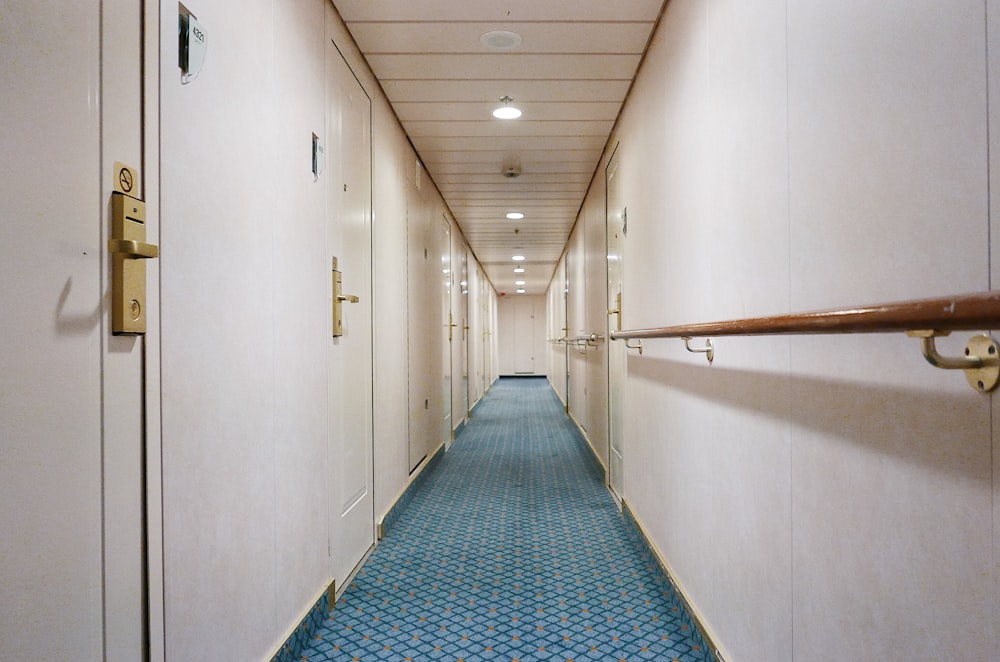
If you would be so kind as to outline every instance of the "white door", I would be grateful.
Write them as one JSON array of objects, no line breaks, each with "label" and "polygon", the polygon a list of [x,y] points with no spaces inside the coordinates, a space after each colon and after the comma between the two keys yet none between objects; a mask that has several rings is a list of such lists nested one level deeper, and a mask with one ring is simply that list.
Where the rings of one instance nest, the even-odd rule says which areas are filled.
[{"label": "white door", "polygon": [[[609,311],[619,310],[608,317],[609,330],[617,329],[622,321],[622,312],[619,308],[623,291],[622,265],[627,213],[622,197],[619,158],[616,150],[609,162],[606,172],[607,182],[607,254],[608,276],[607,301]],[[623,470],[624,387],[627,376],[627,350],[624,341],[609,342],[608,366],[609,462],[609,487],[616,498],[620,501],[624,495]]]},{"label": "white door", "polygon": [[[143,153],[145,60],[156,81],[156,48],[143,60],[142,22],[158,23],[154,5],[106,1],[102,3],[0,2],[0,47],[5,65],[0,68],[0,150],[4,155],[0,168],[0,328],[0,576],[3,580],[0,660],[19,660],[42,656],[52,659],[139,660],[162,657],[162,628],[150,627],[148,587],[162,572],[149,569],[147,555],[159,559],[159,540],[147,541],[146,460],[158,458],[158,307],[155,259],[147,266],[146,337],[111,335],[109,216],[118,160],[138,169],[139,180],[128,179],[130,195],[151,198],[146,220],[147,242],[158,243],[155,204],[156,152]],[[155,85],[146,90],[155,110]],[[148,509],[155,518],[159,502]],[[145,125],[156,136],[156,124]]]},{"label": "white door", "polygon": [[534,374],[534,345],[535,341],[534,324],[534,307],[532,303],[514,302],[514,336],[515,374]]},{"label": "white door", "polygon": [[[564,338],[568,336],[569,302],[569,273],[564,260],[563,265],[563,287],[561,304],[562,308],[561,313],[561,320],[563,325],[561,328],[561,336]],[[562,344],[563,356],[563,362],[565,377],[565,410],[568,415],[570,412],[570,389],[571,381],[569,344],[565,342]]]},{"label": "white door", "polygon": [[[371,101],[332,42],[327,48],[328,107],[327,118],[328,253],[331,263],[336,256],[344,295],[357,297],[357,302],[345,301],[341,304],[343,319],[343,336],[332,338],[332,318],[328,358],[329,429],[333,483],[340,487],[333,492],[331,538],[333,575],[338,587],[342,586],[375,542],[373,486],[373,451],[371,201]],[[330,306],[334,306],[331,280]]]},{"label": "white door", "polygon": [[460,287],[461,301],[459,314],[461,315],[461,336],[462,406],[463,415],[467,417],[471,414],[469,405],[472,401],[470,373],[470,343],[469,339],[470,321],[470,309],[468,251],[464,245],[461,250],[460,281]]},{"label": "white door", "polygon": [[442,340],[442,363],[441,367],[442,377],[441,388],[443,417],[437,438],[450,446],[453,436],[452,412],[453,408],[452,379],[452,345],[454,341],[454,330],[456,326],[453,319],[452,302],[452,286],[453,280],[451,250],[451,225],[447,218],[442,218],[439,237],[441,266],[439,282],[441,286],[439,292],[442,302]]}]

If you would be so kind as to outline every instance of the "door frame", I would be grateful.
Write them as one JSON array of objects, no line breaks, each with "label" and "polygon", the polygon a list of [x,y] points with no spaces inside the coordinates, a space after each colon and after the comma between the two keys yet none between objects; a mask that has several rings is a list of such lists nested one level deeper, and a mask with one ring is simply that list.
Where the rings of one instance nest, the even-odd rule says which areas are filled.
[{"label": "door frame", "polygon": [[[146,260],[146,333],[137,337],[112,335],[110,300],[102,307],[102,481],[105,660],[165,660],[165,643],[161,436],[159,259]],[[160,103],[161,25],[160,2],[145,0],[138,5],[116,2],[101,9],[101,142],[100,175],[102,200],[108,201],[119,177],[115,162],[125,163],[138,171],[138,193],[146,204],[146,242],[159,246]],[[111,228],[110,205],[102,206],[101,243],[103,252],[102,293],[111,291],[111,258],[105,249]],[[176,23],[171,28],[176,42]]]}]

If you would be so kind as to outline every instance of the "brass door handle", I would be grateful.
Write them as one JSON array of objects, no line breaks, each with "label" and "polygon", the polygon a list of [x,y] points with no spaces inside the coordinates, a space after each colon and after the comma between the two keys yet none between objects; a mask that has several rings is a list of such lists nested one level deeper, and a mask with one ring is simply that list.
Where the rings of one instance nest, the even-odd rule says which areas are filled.
[{"label": "brass door handle", "polygon": [[119,254],[128,259],[142,259],[155,258],[159,257],[158,246],[134,240],[122,239],[110,239],[108,242],[108,247],[111,253]]},{"label": "brass door handle", "polygon": [[616,302],[617,308],[613,309],[608,309],[608,315],[617,315],[617,330],[620,331],[622,330],[622,295],[619,291],[616,296]]},{"label": "brass door handle", "polygon": [[337,300],[342,302],[345,301],[352,303],[358,303],[360,299],[355,295],[338,295]]}]

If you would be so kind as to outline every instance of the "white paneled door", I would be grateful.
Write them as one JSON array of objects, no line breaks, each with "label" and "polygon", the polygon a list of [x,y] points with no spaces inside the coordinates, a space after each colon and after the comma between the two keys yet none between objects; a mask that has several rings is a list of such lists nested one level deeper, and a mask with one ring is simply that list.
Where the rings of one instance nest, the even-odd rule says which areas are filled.
[{"label": "white paneled door", "polygon": [[110,208],[118,173],[116,160],[134,167],[139,176],[122,178],[130,195],[149,200],[145,241],[157,244],[155,193],[156,155],[151,144],[144,153],[143,3],[69,3],[41,1],[29,3],[0,3],[0,49],[3,53],[0,148],[5,157],[0,167],[0,325],[0,572],[1,581],[0,660],[21,660],[39,656],[55,659],[145,660],[162,656],[162,628],[149,628],[148,585],[162,574],[149,571],[147,553],[159,559],[159,542],[147,542],[146,460],[158,457],[158,305],[155,260],[150,260],[144,306],[148,335],[114,336],[111,327]]},{"label": "white paneled door", "polygon": [[516,374],[534,374],[534,358],[535,342],[534,319],[534,304],[523,302],[515,302],[514,307],[514,366]]},{"label": "white paneled door", "polygon": [[452,307],[452,295],[453,273],[451,253],[451,223],[444,216],[441,221],[440,249],[441,253],[441,286],[440,295],[442,299],[442,324],[444,332],[441,336],[443,340],[442,353],[442,397],[443,417],[439,438],[450,445],[453,435],[452,352],[455,325]]},{"label": "white paneled door", "polygon": [[[336,258],[342,281],[343,295],[356,298],[341,302],[343,317],[343,336],[331,338],[328,351],[329,427],[333,492],[331,537],[332,573],[338,587],[342,586],[374,543],[373,454],[371,199],[371,101],[336,48],[331,42],[327,48],[327,139],[328,185],[327,240],[331,263]],[[331,284],[330,306],[336,304]]]},{"label": "white paneled door", "polygon": [[[607,167],[607,246],[609,330],[620,328],[623,312],[623,249],[626,226],[626,209],[622,199],[621,177],[618,153],[614,153]],[[608,479],[610,490],[620,503],[624,495],[623,477],[624,389],[627,376],[627,349],[624,341],[609,342],[608,393],[609,437],[609,470]]]},{"label": "white paneled door", "polygon": [[467,419],[471,412],[470,408],[472,401],[470,371],[470,356],[469,333],[470,325],[469,264],[467,247],[463,244],[460,251],[460,279],[459,283],[461,298],[459,313],[461,317],[461,360],[462,382],[462,415]]}]

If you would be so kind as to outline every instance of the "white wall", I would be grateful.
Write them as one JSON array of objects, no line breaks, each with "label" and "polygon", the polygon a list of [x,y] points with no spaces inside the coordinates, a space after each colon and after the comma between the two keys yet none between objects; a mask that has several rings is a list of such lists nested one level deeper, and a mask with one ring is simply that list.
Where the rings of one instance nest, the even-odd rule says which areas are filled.
[{"label": "white wall", "polygon": [[[768,1],[759,3],[670,1],[611,143],[619,140],[629,225],[624,254],[625,324],[633,328],[754,316],[983,290],[991,284],[990,230],[999,216],[990,211],[988,137],[995,138],[998,117],[987,115],[987,81],[1000,66],[986,42],[997,39],[997,3],[988,2],[989,32],[981,3]],[[716,339],[716,363],[685,352],[680,341],[646,341],[644,355],[630,354],[626,390],[625,495],[730,660],[942,659],[992,660],[1000,643],[998,565],[996,444],[991,435],[991,398],[970,390],[962,376],[926,366],[913,339],[896,335]],[[566,266],[573,281],[575,252],[593,249],[594,234],[585,250],[572,240]],[[941,343],[956,354],[969,333]],[[586,366],[571,362],[574,385],[585,378]]]},{"label": "white wall", "polygon": [[[524,374],[524,370],[518,371],[517,357],[531,356],[535,360],[531,363],[534,375],[546,375],[546,360],[547,352],[545,315],[547,302],[544,296],[513,295],[499,298],[497,312],[498,325],[497,329],[499,374],[504,375]],[[517,318],[516,310],[527,306],[532,306],[531,335],[528,339],[518,336],[515,329]]]},{"label": "white wall", "polygon": [[[306,163],[311,134],[325,135],[325,7],[319,0],[298,0],[276,13],[268,0],[189,4],[210,35],[210,54],[198,79],[181,87],[172,45],[177,27],[164,18],[162,109],[163,398],[166,631],[168,657],[179,659],[259,659],[267,656],[329,578],[328,535],[330,530],[325,360],[326,299],[325,181],[314,182]],[[163,17],[176,13],[176,5],[162,4]]]},{"label": "white wall", "polygon": [[[279,6],[267,0],[189,5],[209,31],[210,47],[204,70],[191,85],[180,86],[175,61],[176,24],[164,18],[162,39],[163,215],[166,220],[162,239],[164,368],[163,399],[166,614],[168,657],[179,659],[260,659],[273,651],[330,579],[330,497],[338,490],[328,455],[328,387],[325,366],[329,266],[325,243],[327,203],[323,178],[314,183],[308,161],[311,133],[323,134],[326,121],[325,49],[329,38],[336,43],[373,101],[374,403],[375,516],[378,520],[408,484],[407,338],[407,194],[413,186],[415,157],[385,99],[331,5],[323,0],[299,0]],[[442,202],[431,181],[424,181],[424,213],[441,221]],[[327,136],[327,156],[333,158],[337,136]],[[441,308],[441,296],[428,296],[425,306]],[[164,17],[175,16],[176,5],[162,4]],[[433,415],[444,411],[439,392]],[[436,329],[438,345],[447,330]]]},{"label": "white wall", "polygon": [[[130,518],[140,511],[137,438],[124,456],[117,445],[124,422],[147,417],[149,450],[152,653],[174,659],[260,659],[272,652],[329,580],[329,496],[335,492],[328,454],[327,380],[323,360],[329,263],[316,239],[326,233],[324,186],[309,174],[308,149],[311,133],[323,134],[326,118],[325,54],[329,37],[336,41],[374,101],[375,405],[376,514],[384,513],[407,484],[406,335],[406,202],[415,156],[388,104],[328,1],[320,0],[187,3],[208,29],[211,49],[197,81],[181,87],[176,62],[176,2],[118,12],[112,4],[80,10],[34,3],[30,11],[4,6],[0,35],[9,65],[0,74],[8,93],[0,102],[8,129],[1,137],[5,155],[2,238],[4,289],[0,399],[0,473],[4,622],[0,636],[0,659],[23,659],[40,644],[55,657],[126,659],[119,647],[141,636],[141,612],[125,602],[137,597],[135,551],[140,541]],[[105,225],[111,160],[138,165],[145,182],[152,242],[161,246],[161,259],[150,271],[150,342],[110,337],[107,326]],[[148,33],[145,64],[163,89],[146,89],[145,165],[137,155],[139,104],[119,105],[118,96],[139,95],[138,12],[143,8],[160,33]],[[481,382],[492,383],[494,367],[495,294],[473,259],[483,309],[477,324]],[[136,363],[146,349],[147,410],[140,408],[141,387],[122,392],[119,365]],[[162,422],[164,568],[158,565],[161,412]],[[158,266],[162,266],[163,381],[154,336],[160,324]],[[167,226],[158,240],[156,230],[161,210]],[[51,255],[40,262],[37,246],[45,244]],[[440,197],[429,182],[431,202],[441,208]]]}]

